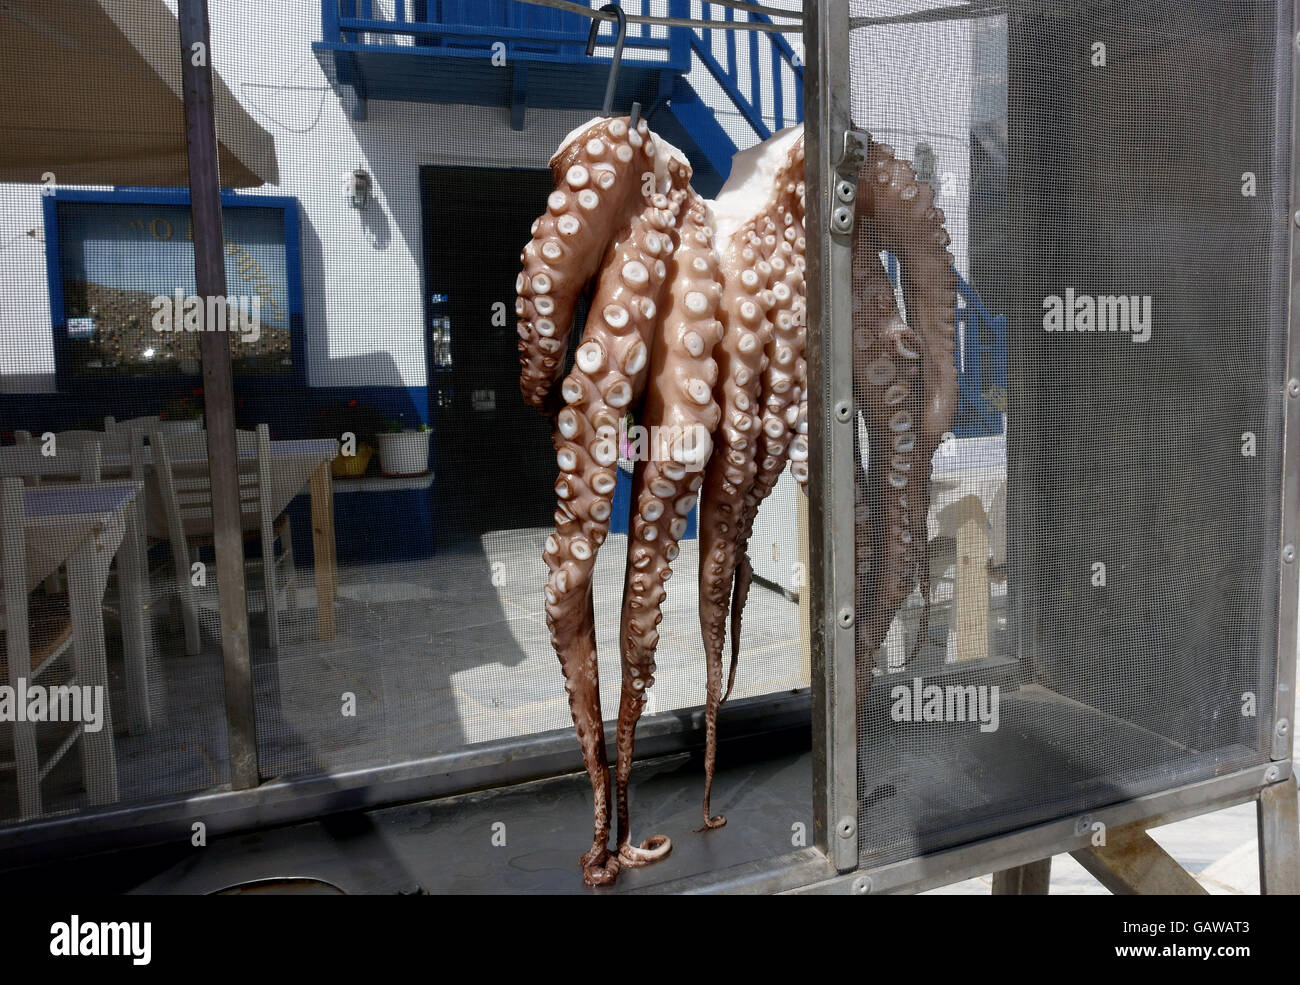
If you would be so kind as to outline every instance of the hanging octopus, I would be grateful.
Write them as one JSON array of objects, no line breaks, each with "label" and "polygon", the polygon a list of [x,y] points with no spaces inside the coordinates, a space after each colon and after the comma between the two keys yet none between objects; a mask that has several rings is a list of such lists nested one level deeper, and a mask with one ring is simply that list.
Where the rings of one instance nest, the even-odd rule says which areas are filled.
[{"label": "hanging octopus", "polygon": [[[580,861],[588,885],[609,884],[622,868],[644,865],[668,854],[672,844],[661,834],[632,843],[628,794],[635,730],[651,687],[667,586],[691,510],[699,503],[699,615],[706,656],[706,768],[703,827],[721,827],[726,818],[710,814],[719,708],[731,691],[739,657],[741,618],[753,573],[746,551],[757,512],[787,463],[800,483],[808,479],[803,128],[791,128],[737,157],[728,183],[714,203],[690,189],[691,168],[682,155],[640,121],[600,118],[571,133],[551,161],[556,185],[524,251],[517,284],[522,396],[553,422],[557,464],[555,533],[546,539],[546,616],[593,794],[593,842]],[[875,618],[889,626],[907,562],[916,563],[913,541],[895,538],[906,550],[886,549],[888,530],[925,530],[929,435],[945,431],[944,400],[926,391],[926,381],[944,381],[930,352],[943,352],[942,322],[933,317],[911,330],[898,318],[883,270],[857,284],[871,300],[855,318],[855,375],[883,380],[885,358],[903,360],[882,391],[868,418],[870,447],[892,440],[894,471],[874,474],[863,512],[881,515],[861,568],[874,593],[885,593]],[[620,420],[631,410],[652,438],[635,463],[620,634],[622,672],[615,763],[616,844],[610,851],[609,770],[599,696],[592,575],[597,553],[608,535],[616,477]],[[870,188],[872,248],[898,251],[920,279],[932,277],[933,256],[912,242],[910,231],[943,215],[906,205],[918,196],[911,170],[878,153],[867,166],[885,166],[883,188]],[[909,315],[932,316],[941,292],[904,283]],[[583,292],[590,292],[586,325],[567,376],[564,363],[574,315]],[[724,691],[722,659],[730,614],[731,668]],[[885,436],[880,419],[893,435],[918,432],[911,443]]]}]

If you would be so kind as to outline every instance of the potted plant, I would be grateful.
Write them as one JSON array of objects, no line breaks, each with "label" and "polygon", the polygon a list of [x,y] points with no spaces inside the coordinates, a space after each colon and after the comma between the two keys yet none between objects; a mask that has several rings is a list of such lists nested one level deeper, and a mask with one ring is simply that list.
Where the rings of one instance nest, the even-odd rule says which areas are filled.
[{"label": "potted plant", "polygon": [[354,399],[323,408],[313,428],[316,437],[331,438],[340,441],[340,450],[330,465],[333,476],[345,478],[363,476],[367,470],[376,448],[376,434],[385,426],[383,416],[377,409]]},{"label": "potted plant", "polygon": [[203,419],[202,388],[196,388],[188,395],[175,397],[163,407],[158,416],[164,428],[170,432],[198,432],[203,430]]},{"label": "potted plant", "polygon": [[429,441],[431,430],[428,424],[422,423],[408,427],[400,417],[386,421],[383,428],[377,435],[380,457],[381,472],[386,476],[395,477],[425,475],[429,470]]}]

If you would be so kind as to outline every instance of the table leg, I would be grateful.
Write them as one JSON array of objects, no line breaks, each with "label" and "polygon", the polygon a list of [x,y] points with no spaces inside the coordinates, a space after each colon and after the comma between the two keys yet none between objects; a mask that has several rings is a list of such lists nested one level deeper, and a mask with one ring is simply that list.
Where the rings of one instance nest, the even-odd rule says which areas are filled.
[{"label": "table leg", "polygon": [[326,460],[311,474],[310,489],[313,544],[315,559],[315,584],[317,603],[318,640],[332,640],[335,636],[335,618],[334,607],[337,583],[336,552],[330,463]]},{"label": "table leg", "polygon": [[971,494],[957,502],[956,573],[953,603],[956,643],[954,660],[962,662],[987,659],[989,649],[989,588],[988,567],[989,553],[988,520],[979,496]]},{"label": "table leg", "polygon": [[135,735],[147,733],[152,725],[152,712],[150,699],[149,672],[153,655],[152,623],[148,616],[146,599],[148,594],[147,565],[141,534],[141,514],[136,498],[125,509],[125,533],[118,555],[120,589],[122,604],[121,618],[122,622],[129,733]]},{"label": "table leg", "polygon": [[81,742],[84,781],[91,805],[114,803],[118,800],[118,783],[108,682],[102,608],[109,568],[125,532],[125,518],[119,513],[103,528],[87,537],[67,561],[70,605],[77,680],[78,686],[95,688],[102,711],[101,727],[96,731],[83,730]]}]

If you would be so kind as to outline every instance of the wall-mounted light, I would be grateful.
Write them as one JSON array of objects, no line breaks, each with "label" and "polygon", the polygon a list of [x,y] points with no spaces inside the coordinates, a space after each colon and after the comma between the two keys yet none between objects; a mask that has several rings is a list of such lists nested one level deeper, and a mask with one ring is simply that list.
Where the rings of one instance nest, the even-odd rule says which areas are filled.
[{"label": "wall-mounted light", "polygon": [[344,191],[346,201],[355,209],[364,209],[369,199],[372,181],[368,172],[361,168],[357,168],[347,175]]}]

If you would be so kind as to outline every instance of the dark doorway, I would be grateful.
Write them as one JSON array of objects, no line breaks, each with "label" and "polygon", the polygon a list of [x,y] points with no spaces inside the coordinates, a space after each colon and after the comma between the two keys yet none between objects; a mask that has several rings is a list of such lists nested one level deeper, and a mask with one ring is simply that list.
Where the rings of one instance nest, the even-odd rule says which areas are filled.
[{"label": "dark doorway", "polygon": [[[492,530],[551,525],[554,508],[553,484],[556,472],[549,423],[524,404],[519,392],[515,300],[520,251],[529,240],[531,224],[544,208],[553,183],[550,170],[426,166],[421,169],[426,354],[437,473],[436,489],[442,537],[456,539]],[[438,334],[450,337],[439,346]]]}]

